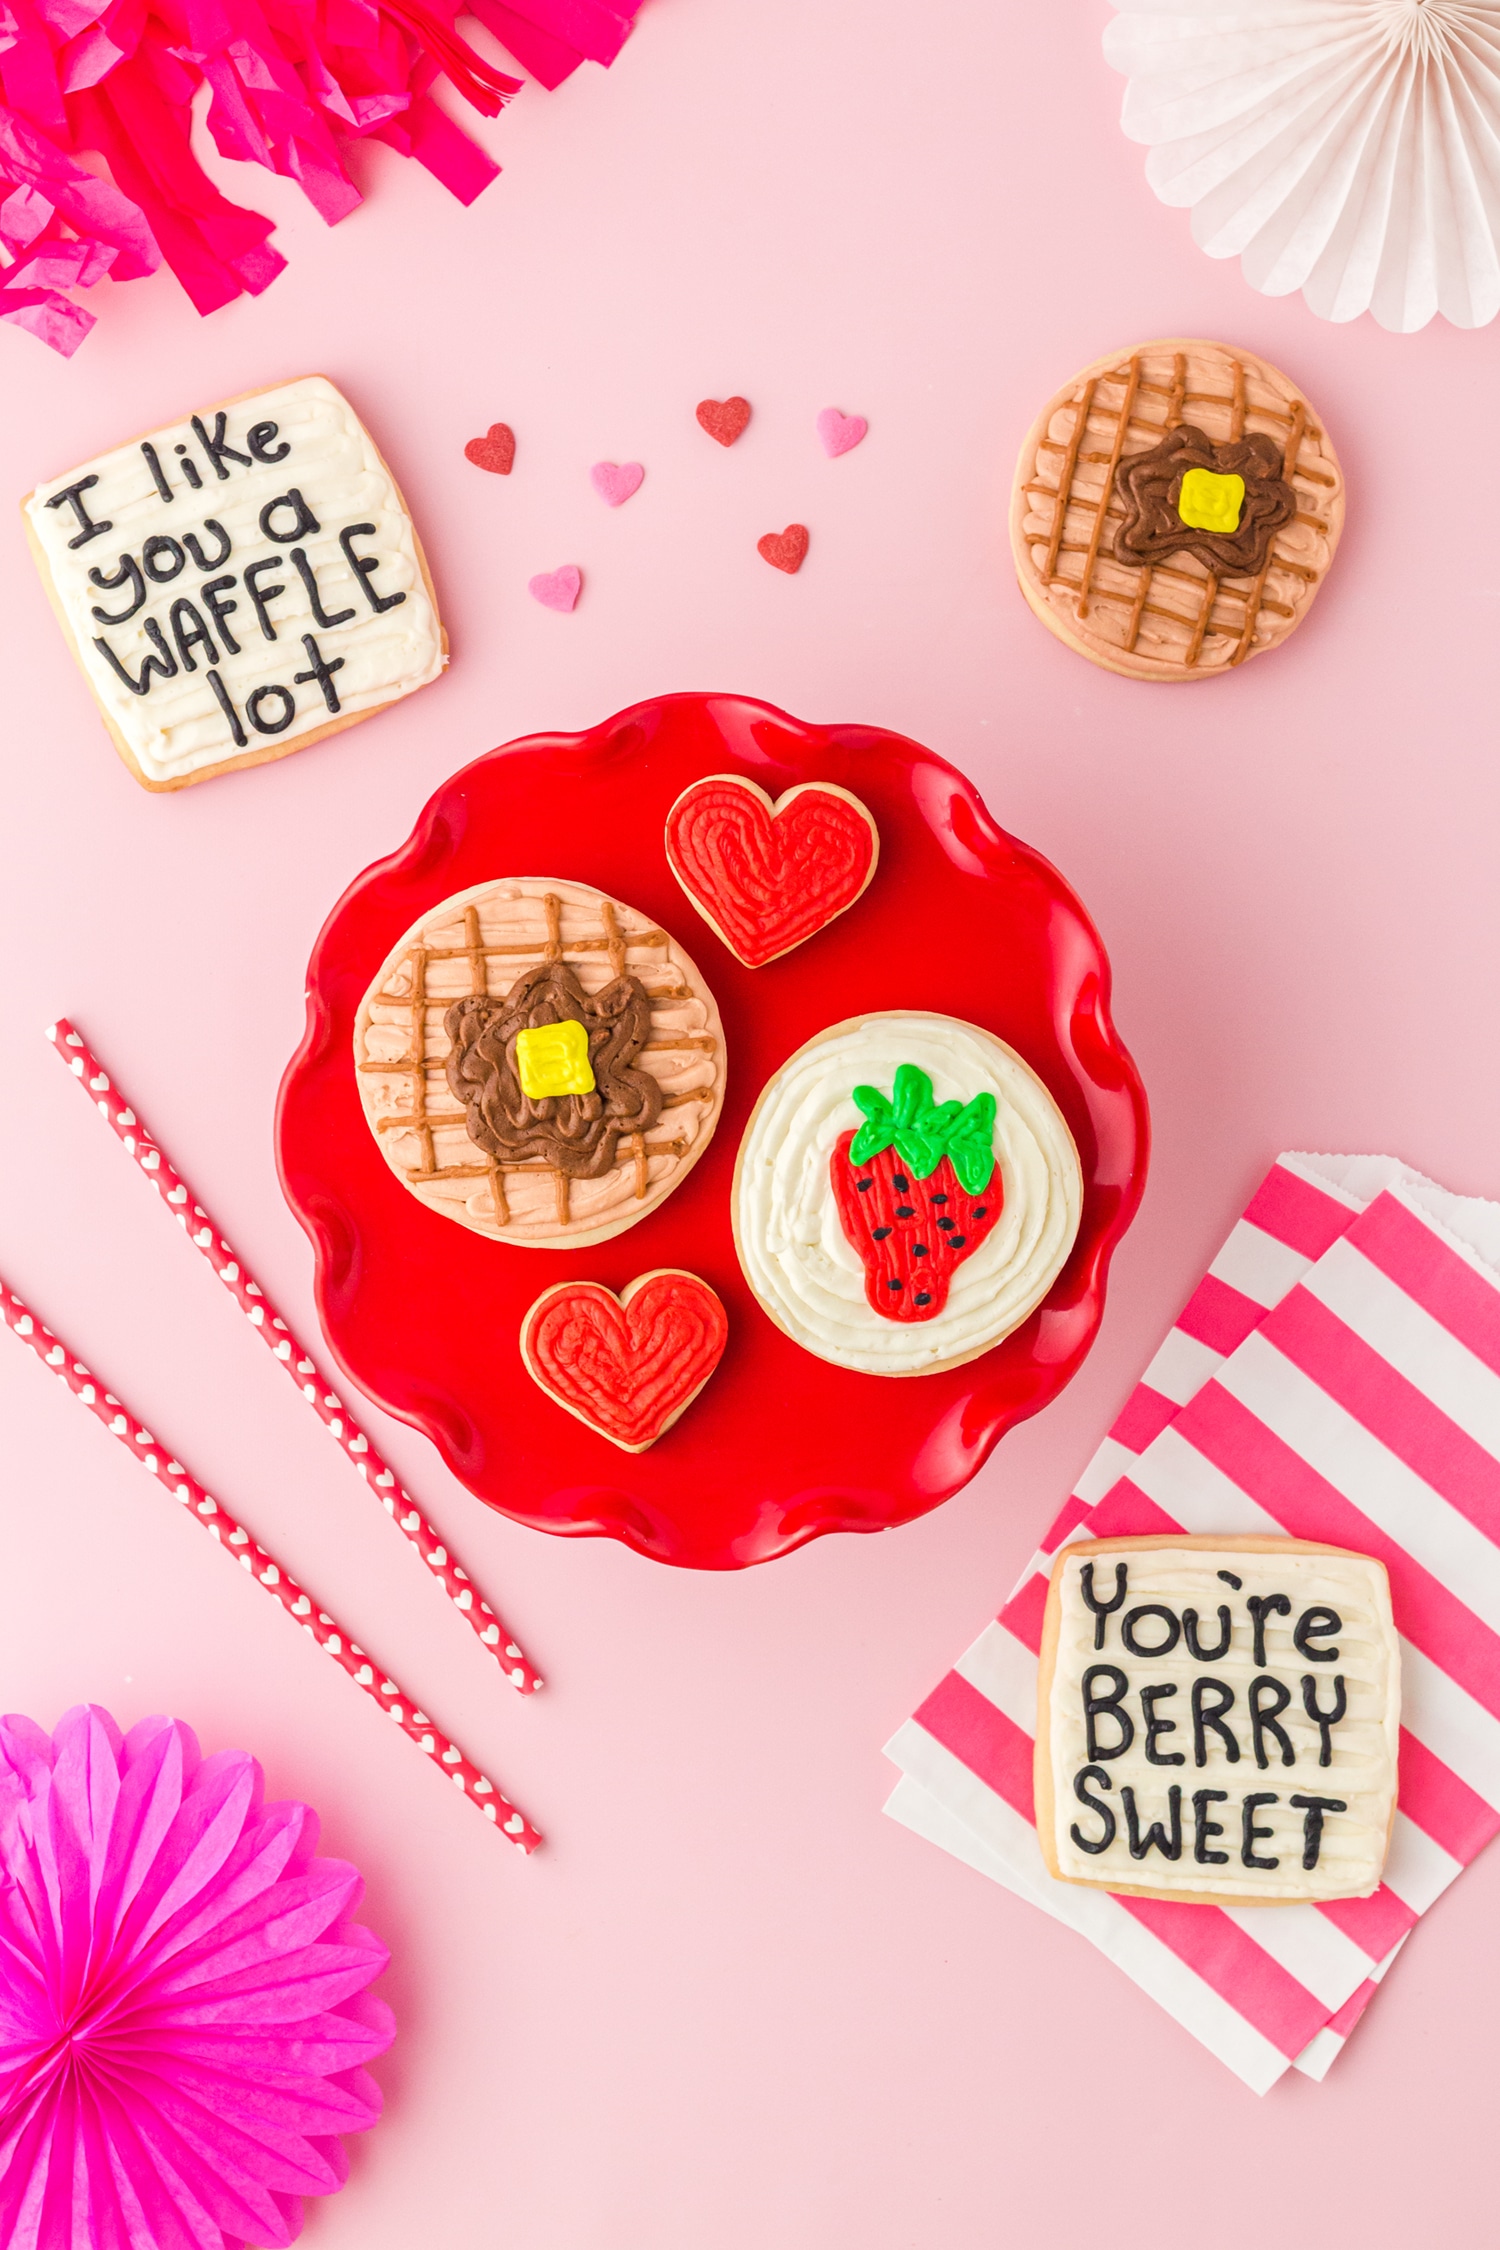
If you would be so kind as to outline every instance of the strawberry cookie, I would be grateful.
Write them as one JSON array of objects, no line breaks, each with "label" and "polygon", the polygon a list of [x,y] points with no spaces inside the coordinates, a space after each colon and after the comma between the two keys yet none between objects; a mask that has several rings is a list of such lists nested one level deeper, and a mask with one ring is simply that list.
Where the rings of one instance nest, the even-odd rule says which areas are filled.
[{"label": "strawberry cookie", "polygon": [[371,983],[355,1019],[355,1058],[365,1115],[391,1171],[427,1206],[497,1240],[568,1250],[612,1238],[656,1209],[702,1153],[716,1126],[724,1092],[724,1040],[717,1007],[695,966],[672,936],[639,912],[588,886],[550,878],[510,878],[443,899],[404,934]]},{"label": "strawberry cookie", "polygon": [[732,1200],[736,1246],[747,1280],[770,1318],[805,1349],[839,1366],[879,1375],[923,1375],[976,1359],[1022,1324],[1049,1292],[1071,1251],[1080,1221],[1082,1184],[1078,1155],[1067,1126],[1045,1085],[1011,1047],[977,1026],[944,1015],[899,1011],[854,1018],[824,1031],[797,1051],[765,1087],[750,1120],[738,1156]]}]

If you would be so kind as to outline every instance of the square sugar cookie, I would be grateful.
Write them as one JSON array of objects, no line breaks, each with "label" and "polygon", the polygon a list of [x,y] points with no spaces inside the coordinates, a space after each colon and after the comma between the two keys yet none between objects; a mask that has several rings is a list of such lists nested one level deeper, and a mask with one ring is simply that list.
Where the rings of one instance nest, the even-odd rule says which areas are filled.
[{"label": "square sugar cookie", "polygon": [[1399,1652],[1385,1567],[1377,1560],[1336,1548],[1269,1537],[1218,1538],[1179,1535],[1081,1541],[1064,1549],[1053,1570],[1044,1620],[1039,1676],[1035,1770],[1036,1832],[1052,1875],[1120,1893],[1173,1901],[1276,1904],[1368,1896],[1379,1887],[1395,1805],[1400,1704]]},{"label": "square sugar cookie", "polygon": [[439,675],[448,650],[420,543],[396,483],[356,413],[330,380],[316,374],[211,406],[139,437],[38,486],[22,503],[26,527],[51,600],[122,758],[145,788],[168,790],[298,750],[398,700]]}]

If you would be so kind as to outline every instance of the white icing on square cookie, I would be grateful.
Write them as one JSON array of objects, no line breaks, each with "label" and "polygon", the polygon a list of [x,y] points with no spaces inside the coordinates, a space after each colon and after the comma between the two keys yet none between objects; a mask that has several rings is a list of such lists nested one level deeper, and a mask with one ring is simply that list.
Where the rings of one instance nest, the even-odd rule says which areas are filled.
[{"label": "white icing on square cookie", "polygon": [[390,472],[349,403],[326,377],[310,376],[191,414],[39,485],[22,506],[50,596],[121,754],[148,789],[172,789],[235,767],[278,757],[366,716],[436,677],[446,661],[446,643],[414,527]]},{"label": "white icing on square cookie", "polygon": [[1400,1706],[1399,1652],[1385,1567],[1370,1557],[1296,1541],[1172,1536],[1080,1542],[1065,1549],[1053,1570],[1042,1641],[1036,1764],[1036,1828],[1052,1874],[1112,1890],[1196,1901],[1279,1903],[1368,1896],[1379,1886],[1395,1804]]}]

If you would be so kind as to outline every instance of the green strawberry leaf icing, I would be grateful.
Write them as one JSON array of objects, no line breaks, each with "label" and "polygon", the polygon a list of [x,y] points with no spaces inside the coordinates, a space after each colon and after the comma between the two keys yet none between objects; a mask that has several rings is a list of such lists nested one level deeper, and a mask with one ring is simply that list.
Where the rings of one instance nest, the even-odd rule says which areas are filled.
[{"label": "green strawberry leaf icing", "polygon": [[993,1141],[997,1105],[993,1093],[981,1092],[966,1104],[953,1100],[935,1104],[931,1078],[917,1066],[904,1063],[896,1068],[890,1099],[868,1084],[853,1087],[852,1098],[865,1117],[848,1151],[851,1165],[864,1165],[893,1146],[915,1178],[927,1179],[947,1156],[960,1185],[969,1193],[978,1193],[989,1183],[995,1164]]}]

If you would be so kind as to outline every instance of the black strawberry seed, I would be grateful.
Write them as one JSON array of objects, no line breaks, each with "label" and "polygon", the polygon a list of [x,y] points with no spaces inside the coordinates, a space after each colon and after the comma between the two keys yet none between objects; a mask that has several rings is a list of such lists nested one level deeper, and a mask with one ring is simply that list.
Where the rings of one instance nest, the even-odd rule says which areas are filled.
[{"label": "black strawberry seed", "polygon": [[947,1193],[936,1193],[930,1196],[930,1200],[933,1204],[938,1205],[945,1204],[949,1199]]},{"label": "black strawberry seed", "polygon": [[895,1192],[903,1196],[909,1193],[909,1180],[903,1175],[898,1173],[892,1175],[892,1185]]},{"label": "black strawberry seed", "polygon": [[948,1239],[949,1247],[955,1249],[964,1247],[966,1242],[966,1236],[958,1234],[951,1234]]},{"label": "black strawberry seed", "polygon": [[914,1303],[919,1307],[925,1307],[932,1301],[930,1294],[923,1292],[918,1292],[914,1299]]},{"label": "black strawberry seed", "polygon": [[901,1220],[912,1219],[916,1214],[913,1206],[907,1205],[900,1205],[895,1208],[894,1215],[896,1219]]},{"label": "black strawberry seed", "polygon": [[883,1226],[872,1229],[872,1239],[876,1241],[885,1240],[894,1230],[889,1226]]},{"label": "black strawberry seed", "polygon": [[981,1205],[976,1207],[973,1216],[976,1221],[981,1220],[987,1215],[987,1206]]},{"label": "black strawberry seed", "polygon": [[928,1248],[925,1244],[917,1243],[912,1246],[912,1253],[914,1257],[923,1257],[929,1255]]},{"label": "black strawberry seed", "polygon": [[887,1287],[894,1291],[900,1291],[904,1286],[903,1282],[900,1278],[894,1277],[888,1280]]},{"label": "black strawberry seed", "polygon": [[941,1230],[952,1230],[956,1223],[951,1217],[945,1215],[938,1218],[937,1225]]},{"label": "black strawberry seed", "polygon": [[869,1191],[874,1185],[873,1179],[868,1177],[859,1180],[856,1184],[858,1192],[864,1193]]}]

